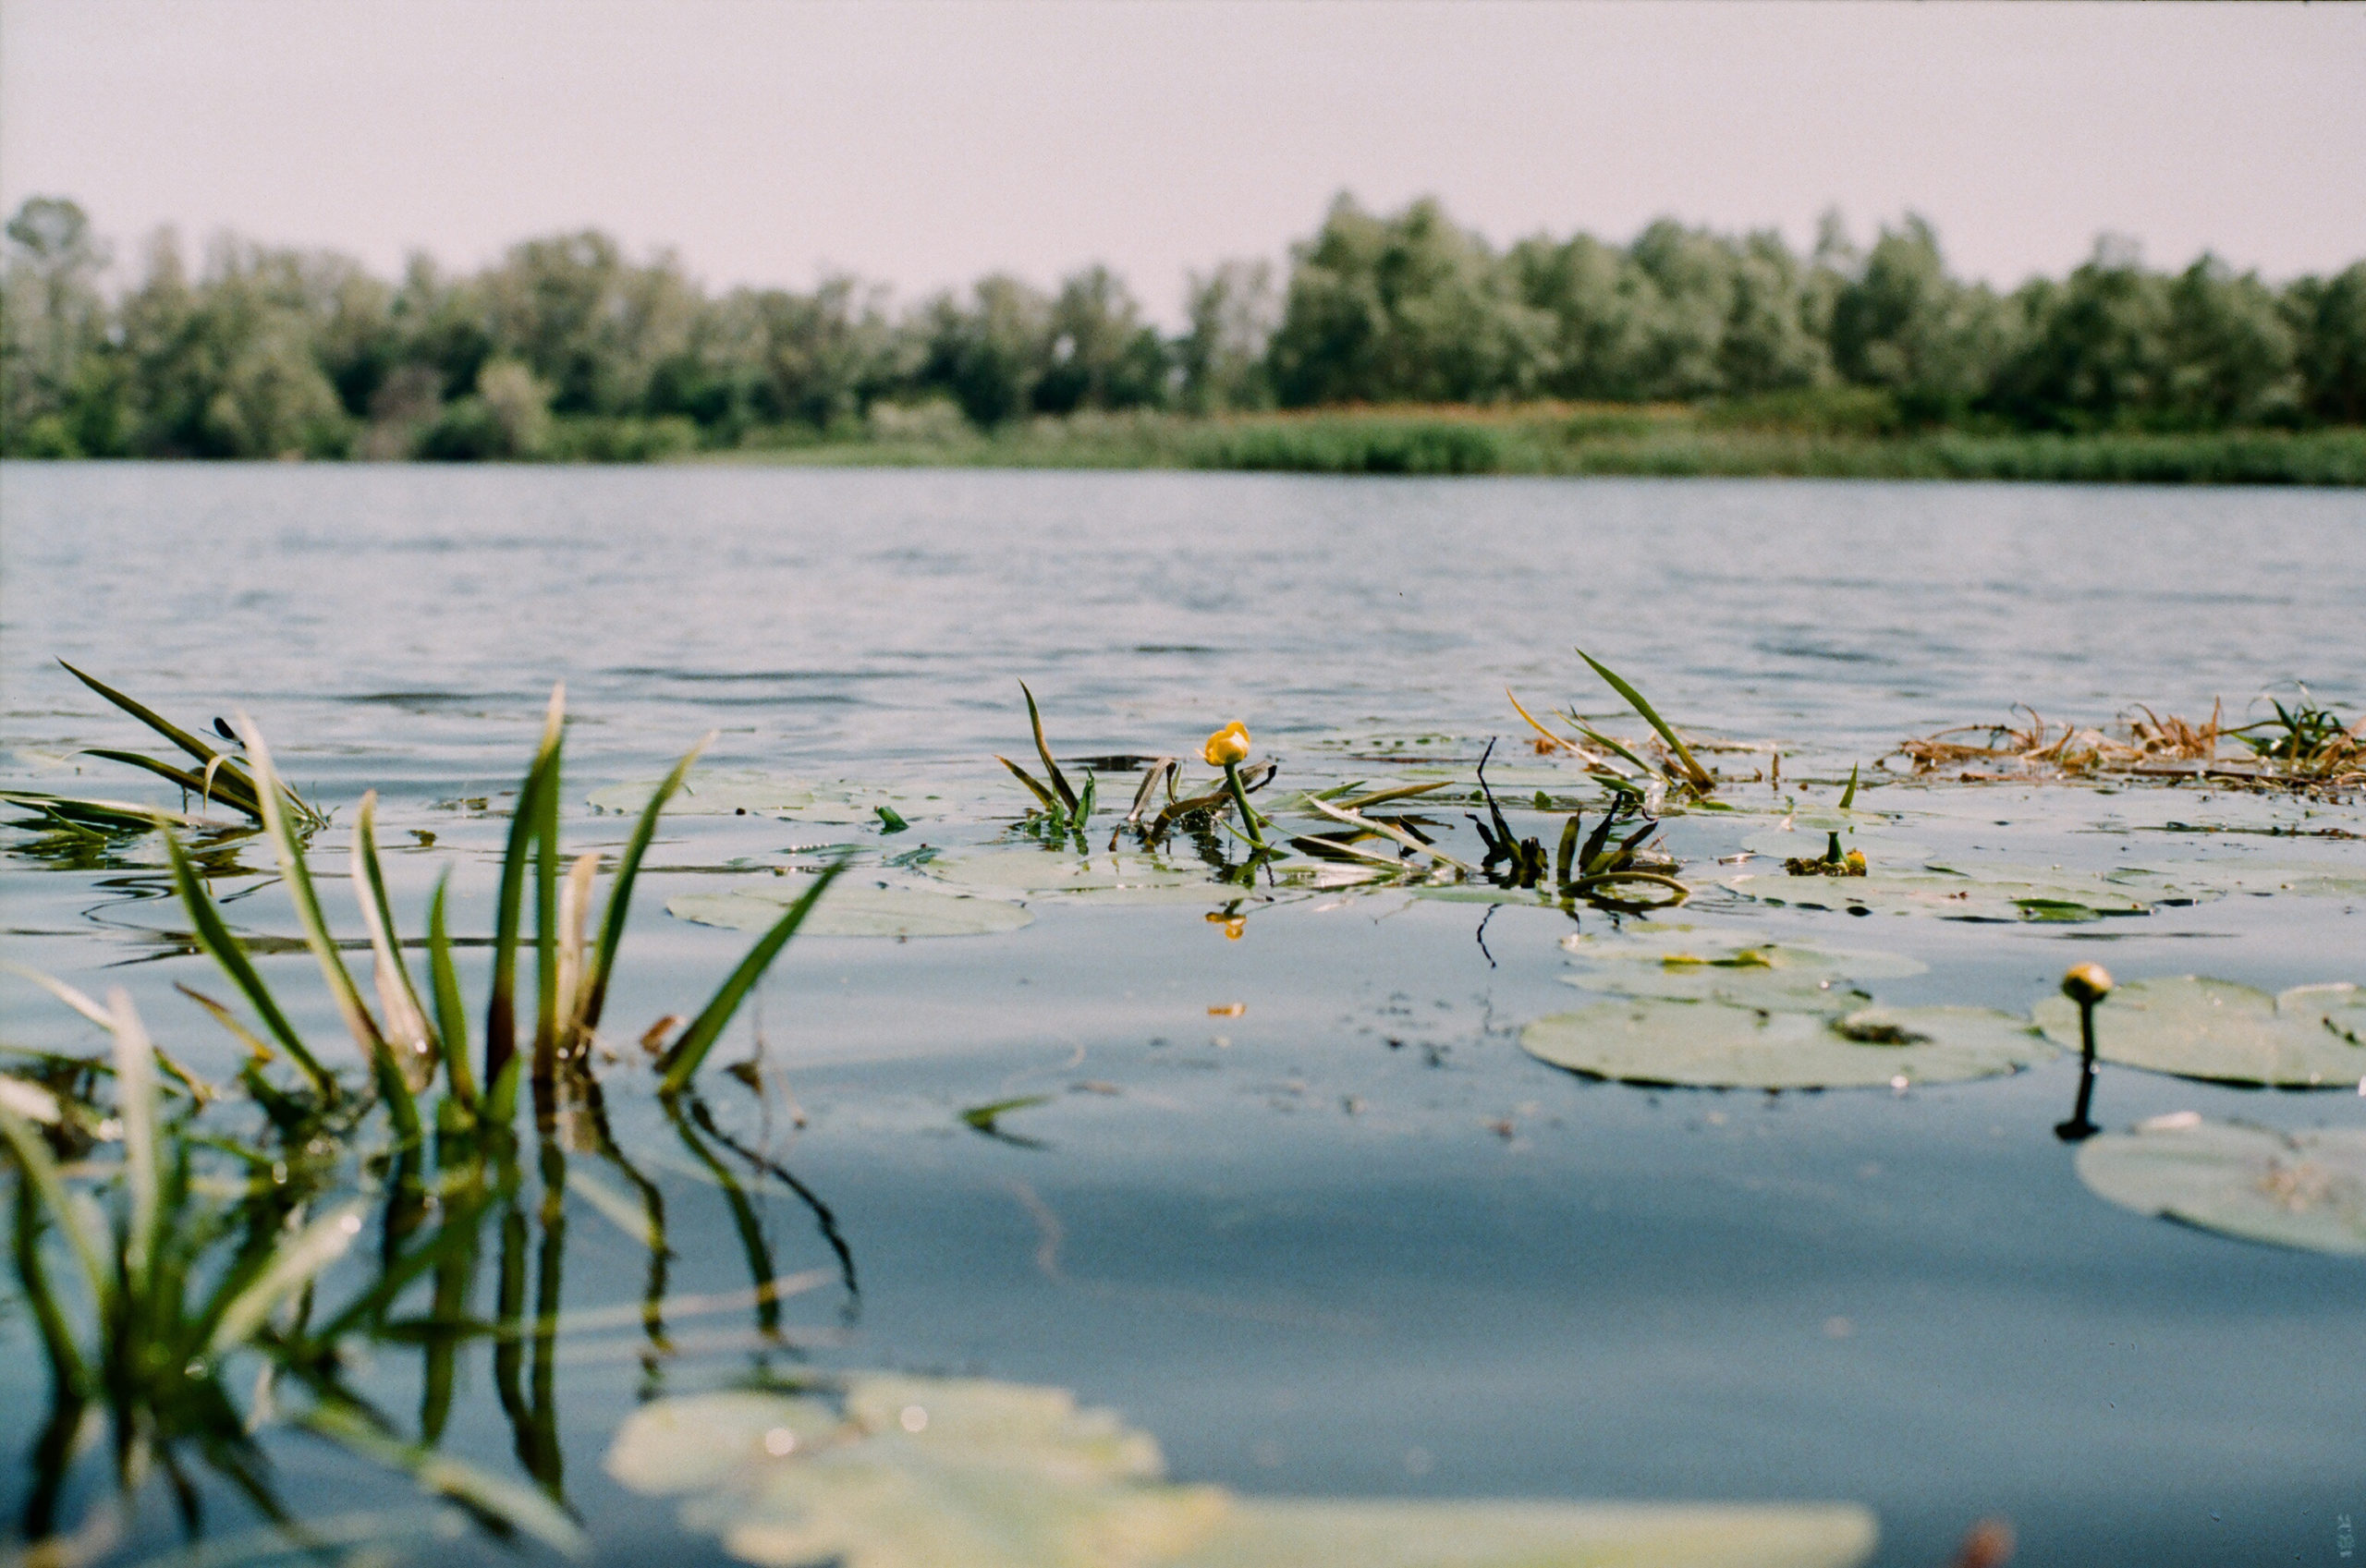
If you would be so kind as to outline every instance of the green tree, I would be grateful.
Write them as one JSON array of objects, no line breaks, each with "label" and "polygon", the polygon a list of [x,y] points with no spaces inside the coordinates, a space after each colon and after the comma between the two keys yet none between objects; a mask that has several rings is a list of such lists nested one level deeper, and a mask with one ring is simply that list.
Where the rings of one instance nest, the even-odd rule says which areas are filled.
[{"label": "green tree", "polygon": [[1909,214],[1900,229],[1884,228],[1857,275],[1840,287],[1832,300],[1830,339],[1834,367],[1846,381],[1892,392],[1909,417],[1931,422],[1960,418],[1987,393],[2012,344],[2011,316],[1984,286],[1964,285],[1947,274],[1933,228],[1920,216]]},{"label": "green tree", "polygon": [[25,201],[5,225],[8,249],[0,274],[0,452],[67,456],[111,449],[119,422],[113,406],[117,385],[105,364],[107,312],[97,284],[109,258],[79,204],[63,198],[35,197]]},{"label": "green tree", "polygon": [[2026,336],[2022,346],[1998,373],[1994,397],[2018,422],[2029,428],[2079,431],[2133,429],[2153,421],[2169,403],[2171,301],[2167,280],[2142,270],[2133,243],[2107,237],[2098,240],[2092,256],[2059,286],[2041,280],[2018,292]]},{"label": "green tree", "polygon": [[950,394],[971,422],[989,428],[1022,417],[1032,408],[1035,390],[1050,363],[1052,304],[1042,293],[1011,275],[997,273],[979,281],[966,308],[949,295],[940,296],[926,308],[921,327],[928,345],[918,380],[922,387]]},{"label": "green tree", "polygon": [[1174,347],[1180,374],[1179,401],[1188,411],[1201,414],[1271,407],[1274,395],[1264,362],[1279,317],[1271,263],[1256,261],[1226,261],[1206,273],[1189,274],[1185,297],[1189,330]]},{"label": "green tree", "polygon": [[1550,318],[1522,300],[1515,278],[1478,237],[1457,226],[1434,200],[1421,199],[1393,217],[1373,217],[1342,194],[1313,239],[1295,248],[1283,319],[1271,343],[1268,364],[1278,397],[1285,406],[1352,401],[1484,401],[1527,395],[1536,384],[1552,328]]},{"label": "green tree", "polygon": [[1156,329],[1144,322],[1140,305],[1120,277],[1098,263],[1067,278],[1052,306],[1048,322],[1047,363],[1032,392],[1031,404],[1040,412],[1063,415],[1080,408],[1115,409],[1160,406],[1167,399],[1168,350]]},{"label": "green tree", "polygon": [[2303,408],[2311,418],[2334,423],[2366,424],[2366,261],[2360,261],[2327,280],[2303,278],[2288,290],[2283,306],[2295,325],[2297,367],[2301,379]]},{"label": "green tree", "polygon": [[2164,422],[2192,431],[2291,421],[2300,413],[2303,388],[2297,366],[2295,335],[2283,315],[2277,297],[2253,273],[2238,275],[2215,258],[2205,253],[2169,286]]}]

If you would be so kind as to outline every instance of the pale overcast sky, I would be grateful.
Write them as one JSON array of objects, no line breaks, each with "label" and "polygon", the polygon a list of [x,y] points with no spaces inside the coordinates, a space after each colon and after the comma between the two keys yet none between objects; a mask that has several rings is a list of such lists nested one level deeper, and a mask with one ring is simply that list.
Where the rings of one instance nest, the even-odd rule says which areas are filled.
[{"label": "pale overcast sky", "polygon": [[225,227],[274,242],[338,248],[390,269],[413,247],[472,266],[525,235],[597,225],[638,249],[669,244],[708,281],[805,283],[831,265],[920,291],[1005,267],[1044,282],[1090,259],[1109,261],[1170,321],[1186,270],[1229,255],[1280,255],[1342,188],[1382,208],[1430,192],[1498,243],[1541,229],[1626,238],[1658,214],[1727,228],[1774,225],[1804,245],[1822,210],[1839,206],[1860,232],[1911,208],[1931,217],[1958,269],[2004,283],[2075,264],[2104,229],[2137,237],[2154,263],[2181,263],[2204,248],[2278,277],[2366,256],[2366,6],[2113,5],[1140,3],[612,3],[579,0],[0,0],[0,201],[68,193],[118,242],[170,222],[193,239]]}]

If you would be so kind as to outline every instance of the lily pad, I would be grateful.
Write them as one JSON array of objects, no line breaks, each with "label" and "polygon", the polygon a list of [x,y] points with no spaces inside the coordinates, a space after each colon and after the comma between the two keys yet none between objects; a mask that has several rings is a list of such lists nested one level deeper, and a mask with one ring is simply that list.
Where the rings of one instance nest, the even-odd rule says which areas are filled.
[{"label": "lily pad", "polygon": [[[1032,914],[1020,906],[997,900],[896,887],[851,886],[842,881],[810,912],[799,931],[807,936],[922,938],[991,934],[1018,930],[1031,923]],[[667,913],[696,923],[739,930],[768,930],[810,884],[809,879],[774,879],[738,891],[678,894],[666,903]]]},{"label": "lily pad", "polygon": [[642,1406],[620,1428],[606,1461],[609,1473],[630,1489],[652,1495],[689,1495],[681,1514],[687,1527],[717,1533],[734,1557],[782,1568],[834,1561],[848,1568],[912,1568],[941,1563],[993,1568],[1097,1568],[1168,1561],[1206,1535],[1226,1505],[1220,1491],[1153,1484],[1162,1468],[1155,1444],[1104,1412],[1078,1411],[1065,1392],[964,1380],[853,1379],[838,1411],[816,1397],[728,1392],[663,1400]]},{"label": "lily pad", "polygon": [[1921,871],[1878,872],[1860,878],[1806,877],[1753,873],[1729,878],[1725,886],[1742,896],[1774,906],[1881,914],[1923,914],[1959,920],[2083,922],[2109,916],[2142,915],[2177,892],[2165,885],[2132,885],[2095,876],[2056,873],[1970,875],[1936,868]]},{"label": "lily pad", "polygon": [[2267,1244],[2349,1256],[2366,1255],[2366,1129],[2346,1128],[2287,1133],[2238,1122],[2212,1123],[2189,1112],[2144,1123],[2128,1133],[2101,1135],[2080,1147],[2077,1173],[2089,1189],[2109,1201],[2142,1214],[2158,1215],[2223,1234]]},{"label": "lily pad", "polygon": [[833,1561],[848,1568],[1569,1568],[1682,1563],[1690,1568],[1851,1568],[1871,1553],[1876,1531],[1869,1513],[1849,1505],[1738,1506],[1237,1500],[1217,1488],[1167,1485],[1155,1442],[1103,1411],[1079,1410],[1065,1391],[985,1381],[855,1375],[839,1397],[732,1392],[662,1399],[641,1406],[620,1427],[607,1457],[608,1474],[636,1493],[679,1497],[684,1525],[719,1535],[734,1557],[780,1568]]},{"label": "lily pad", "polygon": [[1132,852],[1080,854],[1067,850],[1019,849],[948,855],[931,859],[923,869],[932,875],[957,885],[998,893],[1029,893],[1114,904],[1209,903],[1243,895],[1244,890],[1213,881],[1206,867],[1182,866]]},{"label": "lily pad", "polygon": [[[665,808],[668,815],[792,815],[814,804],[815,788],[808,783],[750,772],[692,775]],[[658,780],[645,780],[610,785],[592,792],[586,798],[589,805],[601,811],[640,813],[658,786]]]},{"label": "lily pad", "polygon": [[[2095,1011],[2098,1056],[2106,1061],[2195,1079],[2284,1088],[2349,1088],[2366,1080],[2366,1014],[2354,987],[2311,986],[2275,996],[2235,982],[2187,976],[2134,980],[2119,987]],[[2066,997],[2044,998],[2032,1011],[2039,1026],[2055,1040],[2075,1048],[2079,1039],[2079,1009]]]},{"label": "lily pad", "polygon": [[1581,931],[1562,938],[1561,946],[1573,956],[1587,962],[1655,965],[1673,970],[1686,967],[1814,969],[1857,980],[1910,978],[1927,972],[1926,964],[1903,954],[1827,947],[1820,943],[1768,940],[1762,931],[1746,929],[1672,923],[1635,923],[1614,936]]},{"label": "lily pad", "polygon": [[1990,1010],[1957,1007],[1868,1008],[1831,1015],[1756,1009],[1712,1001],[1686,1002],[1647,997],[1618,1000],[1538,1019],[1522,1030],[1521,1044],[1532,1056],[1590,1076],[1640,1084],[1676,1087],[1796,1089],[1957,1082],[2008,1074],[2056,1054],[2054,1047],[2022,1021]]},{"label": "lily pad", "polygon": [[1562,982],[1586,991],[1624,997],[1715,1002],[1762,1011],[1823,1013],[1870,1004],[1872,995],[1851,986],[1847,978],[1827,970],[1783,968],[1727,968],[1701,966],[1621,965],[1561,976]]},{"label": "lily pad", "polygon": [[1419,1502],[1361,1500],[1347,1502],[1262,1499],[1239,1501],[1198,1548],[1173,1561],[1172,1568],[1848,1568],[1871,1556],[1878,1536],[1870,1511],[1850,1505],[1780,1505],[1578,1503],[1505,1501]]}]

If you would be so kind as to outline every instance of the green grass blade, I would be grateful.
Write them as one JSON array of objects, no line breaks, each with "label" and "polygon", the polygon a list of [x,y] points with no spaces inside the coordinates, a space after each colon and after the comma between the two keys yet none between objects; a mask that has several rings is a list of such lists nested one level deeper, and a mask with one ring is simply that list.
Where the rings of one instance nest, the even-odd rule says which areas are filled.
[{"label": "green grass blade", "polygon": [[704,1008],[667,1051],[662,1063],[661,1092],[670,1096],[684,1089],[748,994],[835,880],[846,869],[848,862],[842,857],[824,869],[782,918],[754,945]]},{"label": "green grass blade", "polygon": [[555,1053],[563,1030],[560,997],[560,926],[558,821],[562,753],[554,746],[542,787],[536,796],[534,833],[537,1002],[533,1067],[537,1081],[547,1079],[555,1070]]},{"label": "green grass blade", "polygon": [[645,807],[612,881],[602,931],[582,1012],[582,1027],[588,1031],[597,1029],[616,961],[624,936],[634,886],[643,858],[655,835],[664,807],[680,788],[694,762],[716,736],[712,730],[687,752],[663,782]]},{"label": "green grass blade", "polygon": [[1029,713],[1033,737],[1039,755],[1052,786],[1071,820],[1078,805],[1078,797],[1059,770],[1049,749],[1036,702],[1025,682],[1020,681]]},{"label": "green grass blade", "polygon": [[37,1129],[13,1110],[0,1104],[0,1134],[14,1152],[24,1179],[30,1182],[60,1230],[65,1234],[81,1269],[94,1306],[103,1320],[108,1316],[113,1277],[104,1236],[92,1233],[91,1216],[71,1198],[55,1161]]},{"label": "green grass blade", "polygon": [[421,1130],[415,1102],[390,1046],[369,1010],[328,927],[311,881],[301,842],[289,821],[268,748],[259,729],[242,712],[236,719],[259,781],[265,831],[273,842],[306,943],[313,953],[347,1027],[372,1068],[398,1134],[408,1142],[416,1140]]},{"label": "green grass blade", "polygon": [[1859,782],[1859,767],[1853,763],[1850,774],[1839,804],[1839,809],[1846,811],[1852,808]]},{"label": "green grass blade", "polygon": [[83,754],[134,766],[174,783],[189,795],[214,801],[259,820],[260,811],[255,796],[242,774],[236,774],[226,763],[215,769],[210,784],[203,775],[139,753],[106,748],[89,748]]},{"label": "green grass blade", "polygon": [[1015,775],[1036,798],[1043,811],[1056,817],[1061,813],[1061,805],[1055,796],[1018,765],[1006,758],[997,755],[995,759]]},{"label": "green grass blade", "polygon": [[381,977],[381,1002],[387,1014],[389,1028],[398,1045],[435,1051],[439,1042],[402,955],[375,836],[376,791],[366,793],[356,817],[351,849],[352,873],[360,893],[359,900]]},{"label": "green grass blade", "polygon": [[130,1207],[124,1239],[124,1261],[128,1288],[143,1297],[155,1257],[161,1216],[156,1066],[148,1038],[127,992],[118,987],[108,993],[116,1066],[117,1113],[122,1128],[125,1181]]},{"label": "green grass blade", "polygon": [[444,1057],[447,1086],[465,1106],[474,1107],[477,1094],[473,1070],[469,1059],[469,1038],[465,1004],[454,963],[446,917],[447,873],[437,883],[430,901],[428,922],[429,966],[435,1002],[439,1040]]},{"label": "green grass blade", "polygon": [[232,936],[178,840],[167,832],[165,836],[177,888],[191,920],[195,938],[249,1001],[273,1039],[297,1062],[323,1098],[334,1098],[337,1089],[334,1078],[311,1051],[278,1006],[239,942]]},{"label": "green grass blade", "polygon": [[488,1086],[495,1086],[516,1052],[516,985],[517,950],[528,867],[533,852],[539,816],[538,798],[549,777],[563,723],[564,684],[555,688],[538,752],[521,784],[504,856],[495,915],[492,986],[488,1004],[483,1076]]},{"label": "green grass blade", "polygon": [[328,927],[311,878],[301,842],[275,798],[275,771],[261,733],[243,713],[237,720],[260,780],[264,828],[273,844],[304,939],[318,961],[344,1022],[366,1058],[374,1058],[384,1051],[384,1039],[366,1005]]},{"label": "green grass blade", "polygon": [[1580,733],[1596,744],[1622,758],[1641,771],[1647,777],[1659,774],[1661,771],[1613,738],[1589,726],[1579,724]]},{"label": "green grass blade", "polygon": [[210,763],[222,759],[224,755],[197,736],[175,725],[149,708],[61,659],[59,663],[79,681],[116,707],[133,717],[199,761]]},{"label": "green grass blade", "polygon": [[1683,764],[1688,777],[1695,785],[1705,788],[1714,783],[1712,776],[1697,762],[1683,741],[1633,686],[1579,648],[1579,656],[1646,720],[1673,750]]}]

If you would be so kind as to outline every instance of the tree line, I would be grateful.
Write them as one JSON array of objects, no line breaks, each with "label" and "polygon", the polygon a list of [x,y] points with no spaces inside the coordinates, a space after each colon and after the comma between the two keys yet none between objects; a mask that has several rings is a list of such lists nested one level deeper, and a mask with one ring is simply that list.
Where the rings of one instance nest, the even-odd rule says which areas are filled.
[{"label": "tree line", "polygon": [[1849,408],[1867,430],[2185,432],[2366,424],[2366,264],[2274,284],[2205,255],[2177,273],[2147,269],[2130,243],[2104,238],[2076,270],[2002,292],[1950,274],[1931,225],[1911,215],[1860,249],[1834,216],[1804,255],[1772,230],[1730,236],[1661,220],[1623,246],[1581,234],[1492,246],[1429,199],[1377,214],[1342,195],[1280,270],[1264,261],[1230,261],[1189,278],[1184,332],[1162,334],[1121,276],[1094,264],[1045,290],[1006,273],[902,307],[884,286],[831,275],[811,289],[702,287],[669,252],[637,261],[596,230],[529,239],[476,273],[453,273],[418,254],[391,280],[344,256],[216,238],[193,268],[171,230],[156,234],[111,292],[112,251],[72,200],[32,198],[7,222],[0,286],[0,451],[21,456],[640,457],[710,448],[1000,427],[1038,417],[1148,408],[1194,414],[1352,404],[1673,401]]}]

